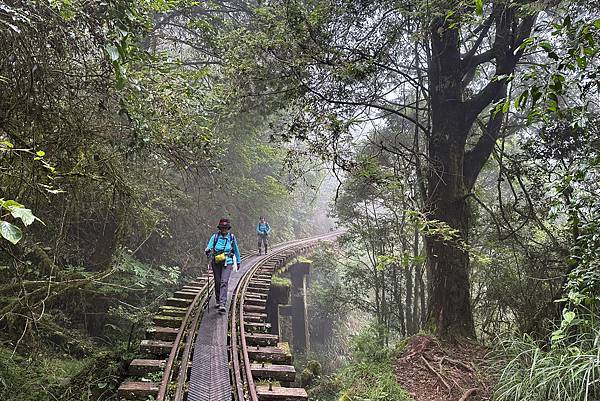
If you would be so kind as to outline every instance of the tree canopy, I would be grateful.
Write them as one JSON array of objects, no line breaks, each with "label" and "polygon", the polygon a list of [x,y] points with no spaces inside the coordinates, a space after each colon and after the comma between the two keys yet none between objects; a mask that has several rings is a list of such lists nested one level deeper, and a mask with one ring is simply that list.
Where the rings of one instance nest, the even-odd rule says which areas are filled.
[{"label": "tree canopy", "polygon": [[[114,350],[127,353],[166,293],[204,268],[203,247],[220,217],[229,217],[243,247],[255,249],[254,228],[259,215],[267,215],[276,242],[329,230],[336,223],[348,230],[313,291],[318,332],[343,332],[344,319],[329,319],[332,305],[344,307],[347,318],[374,322],[364,333],[376,337],[370,346],[382,348],[422,331],[454,344],[467,339],[501,347],[496,399],[583,399],[576,383],[598,376],[598,360],[577,358],[592,354],[598,340],[599,167],[600,163],[599,90],[600,15],[595,2],[583,0],[412,0],[162,1],[7,0],[0,7],[0,358],[12,361],[0,377],[1,397],[27,373],[20,363],[39,351],[51,359],[62,353],[100,367],[112,389],[119,381]],[[111,399],[103,387],[94,388],[83,398],[75,389],[95,371],[74,365],[63,368],[64,377],[48,384],[47,394],[69,394],[78,399]],[[559,373],[564,366],[576,366],[570,382]],[[41,400],[45,389],[26,395]],[[584,393],[589,401],[598,394],[596,389]],[[359,348],[353,361],[364,363]]]}]

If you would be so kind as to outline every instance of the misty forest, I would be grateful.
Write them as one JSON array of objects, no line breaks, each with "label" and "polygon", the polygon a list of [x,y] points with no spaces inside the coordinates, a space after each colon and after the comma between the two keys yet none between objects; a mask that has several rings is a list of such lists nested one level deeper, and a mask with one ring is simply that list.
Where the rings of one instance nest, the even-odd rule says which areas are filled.
[{"label": "misty forest", "polygon": [[594,0],[0,0],[0,401],[484,401],[600,401],[600,4]]}]

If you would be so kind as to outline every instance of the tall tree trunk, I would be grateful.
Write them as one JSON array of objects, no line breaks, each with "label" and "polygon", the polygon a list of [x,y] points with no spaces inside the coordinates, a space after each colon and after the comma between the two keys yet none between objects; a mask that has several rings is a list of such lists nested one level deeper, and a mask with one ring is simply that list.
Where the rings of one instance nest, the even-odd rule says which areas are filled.
[{"label": "tall tree trunk", "polygon": [[[446,223],[450,228],[458,230],[460,238],[445,240],[439,235],[425,236],[430,282],[429,328],[442,337],[475,337],[475,332],[470,302],[469,263],[469,255],[462,245],[468,242],[470,213],[466,198],[467,193],[462,178],[462,152],[448,151],[447,146],[439,146],[432,140],[429,148],[430,156],[435,162],[440,163],[440,167],[432,170],[428,181],[429,218]],[[440,127],[442,133],[453,127],[444,128]]]},{"label": "tall tree trunk", "polygon": [[[467,150],[466,142],[475,122],[492,103],[504,99],[506,95],[507,77],[514,72],[517,62],[522,55],[521,45],[531,32],[536,15],[519,6],[528,2],[492,2],[490,17],[482,25],[477,39],[465,54],[461,56],[460,29],[460,12],[447,17],[435,16],[430,26],[430,51],[428,67],[432,126],[428,143],[429,169],[425,209],[429,218],[440,221],[458,232],[458,238],[444,241],[439,235],[430,235],[425,237],[430,283],[430,299],[428,325],[433,332],[445,338],[466,337],[475,337],[475,332],[470,301],[469,256],[463,244],[468,244],[471,214],[467,200],[481,170],[491,154],[502,127],[502,112],[491,114],[475,145]],[[477,66],[494,60],[495,75],[481,90],[467,98],[465,88],[476,73]],[[495,25],[493,42],[488,50],[481,50],[480,46],[493,24]],[[459,9],[460,1],[446,1],[446,10]]]},{"label": "tall tree trunk", "polygon": [[[419,266],[419,290],[420,310],[419,308],[420,318],[419,320],[421,327],[426,323],[428,306],[427,303],[427,299],[425,289],[426,287],[425,282],[430,283],[429,274],[429,269],[423,269],[423,266]],[[425,281],[423,277],[424,273],[427,276]]]},{"label": "tall tree trunk", "polygon": [[412,312],[412,317],[415,327],[415,331],[418,331],[422,326],[422,310],[424,310],[424,294],[422,294],[421,290],[423,283],[422,278],[422,274],[421,265],[417,264],[415,267],[414,294],[414,299]]},{"label": "tall tree trunk", "polygon": [[430,77],[432,126],[428,146],[428,152],[431,164],[428,174],[426,208],[429,219],[437,220],[458,231],[461,238],[449,241],[444,239],[439,235],[427,235],[425,238],[430,278],[430,299],[428,328],[441,337],[452,337],[459,336],[474,337],[475,333],[470,303],[469,266],[469,255],[458,243],[468,241],[469,221],[470,214],[466,200],[467,192],[463,177],[463,167],[465,143],[470,126],[466,120],[463,106],[459,44],[459,33],[457,29],[448,29],[444,20],[440,19],[432,23],[431,36],[431,56],[429,68]]},{"label": "tall tree trunk", "polygon": [[410,311],[412,310],[413,300],[413,264],[405,267],[406,295],[406,330],[408,335],[413,335],[416,331],[413,316]]},{"label": "tall tree trunk", "polygon": [[414,226],[413,250],[414,270],[414,281],[413,306],[411,312],[411,318],[414,332],[412,334],[416,333],[420,328],[421,320],[418,313],[419,309],[418,308],[420,294],[421,272],[421,264],[418,260],[419,253],[420,247],[420,234],[418,228]]}]

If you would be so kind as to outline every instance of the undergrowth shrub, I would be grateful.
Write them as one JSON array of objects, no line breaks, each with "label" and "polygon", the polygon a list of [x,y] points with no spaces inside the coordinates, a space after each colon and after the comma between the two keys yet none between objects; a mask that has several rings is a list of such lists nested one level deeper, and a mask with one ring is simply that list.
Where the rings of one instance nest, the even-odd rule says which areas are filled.
[{"label": "undergrowth shrub", "polygon": [[19,354],[13,354],[13,349],[4,344],[0,344],[0,401],[102,401],[115,400],[116,391],[123,377],[127,363],[134,355],[127,353],[125,349],[118,347],[110,349],[95,348],[95,352],[84,359],[71,357],[57,349],[53,350],[44,349],[29,356],[23,356]]},{"label": "undergrowth shrub", "polygon": [[352,337],[351,341],[352,357],[354,361],[361,362],[385,362],[390,361],[393,350],[383,344],[383,340],[378,334],[380,332],[376,326],[371,325],[356,335]]},{"label": "undergrowth shrub", "polygon": [[503,342],[500,349],[505,366],[499,375],[499,379],[494,398],[499,401],[596,401],[600,399],[600,316],[598,312],[600,303],[600,260],[597,255],[600,248],[599,223],[600,209],[594,199],[593,204],[596,209],[590,207],[585,210],[595,210],[594,219],[578,227],[578,238],[568,261],[570,269],[564,291],[564,297],[556,301],[562,306],[562,314],[559,327],[550,335],[548,341],[535,341],[528,336]]},{"label": "undergrowth shrub", "polygon": [[352,360],[348,365],[338,371],[336,375],[324,378],[310,393],[310,399],[320,401],[410,401],[411,399],[398,383],[394,371],[394,360],[402,347],[391,348],[383,344],[381,338],[377,336],[378,331],[375,326],[370,326],[351,339]]},{"label": "undergrowth shrub", "polygon": [[356,364],[352,364],[342,370],[337,377],[341,385],[345,390],[342,391],[339,401],[409,401],[411,397],[401,388],[396,379],[393,368],[392,360],[378,362],[361,362]]},{"label": "undergrowth shrub", "polygon": [[501,351],[504,356],[506,364],[500,375],[499,382],[495,394],[495,401],[591,401],[600,399],[600,330],[596,330],[581,334],[567,345],[549,347],[526,336],[520,340],[507,340],[501,344]]}]

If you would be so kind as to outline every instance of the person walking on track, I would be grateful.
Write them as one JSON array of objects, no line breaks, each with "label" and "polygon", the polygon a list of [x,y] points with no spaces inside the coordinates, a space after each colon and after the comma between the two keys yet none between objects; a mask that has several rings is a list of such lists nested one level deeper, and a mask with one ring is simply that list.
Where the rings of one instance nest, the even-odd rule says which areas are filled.
[{"label": "person walking on track", "polygon": [[261,255],[262,253],[262,247],[264,244],[264,251],[265,255],[267,254],[268,244],[268,236],[271,230],[270,226],[265,220],[265,219],[262,215],[256,229],[258,236],[258,254]]},{"label": "person walking on track", "polygon": [[218,224],[219,232],[211,236],[208,242],[205,252],[210,259],[210,266],[213,272],[216,306],[222,314],[226,312],[226,307],[229,277],[236,264],[238,269],[241,265],[241,260],[240,253],[235,236],[230,232],[231,226],[229,219],[221,219]]}]

